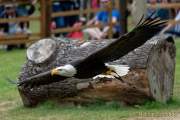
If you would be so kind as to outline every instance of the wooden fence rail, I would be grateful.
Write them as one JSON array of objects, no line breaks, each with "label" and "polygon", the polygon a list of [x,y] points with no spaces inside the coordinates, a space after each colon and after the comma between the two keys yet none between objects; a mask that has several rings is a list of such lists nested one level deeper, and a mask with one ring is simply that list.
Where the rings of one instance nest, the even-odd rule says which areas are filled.
[{"label": "wooden fence rail", "polygon": [[[7,44],[5,45],[12,44],[29,43],[39,40],[41,37],[42,39],[42,35],[41,31],[38,33],[33,33],[29,34],[25,33],[17,33],[13,35],[1,35],[0,38],[0,44]],[[42,17],[41,15],[39,16],[28,16],[12,18],[8,19],[10,18],[1,18],[0,21],[1,25],[3,23],[17,23],[22,22],[35,21],[39,21],[39,22],[42,27],[42,25],[40,21],[42,21]],[[13,5],[22,4],[26,4],[30,2],[26,0],[1,0],[0,3],[0,5],[13,4],[11,5],[15,4]]]},{"label": "wooden fence rail", "polygon": [[[67,32],[71,32],[75,30],[70,27],[62,28],[61,28],[54,30],[51,31],[49,28],[50,22],[51,24],[51,19],[57,17],[61,17],[77,15],[79,16],[81,12],[81,15],[85,15],[88,16],[88,15],[97,13],[101,9],[91,9],[89,4],[86,9],[75,10],[71,11],[55,12],[54,13],[50,10],[52,10],[51,5],[52,7],[52,2],[57,0],[39,0],[40,8],[41,6],[40,12],[40,16],[19,17],[15,18],[9,19],[4,18],[0,19],[0,23],[19,22],[35,21],[39,21],[40,23],[40,33],[34,33],[30,35],[18,35],[6,36],[0,37],[0,44],[16,44],[24,42],[29,42],[35,35],[36,37],[34,38],[42,38],[50,36],[51,34]],[[12,4],[20,4],[29,3],[29,1],[23,0],[15,0],[17,1],[11,0],[1,0],[0,4],[3,5],[11,3]],[[115,0],[116,4],[115,3],[115,7],[119,9],[119,1],[117,0]],[[84,29],[88,27],[96,27],[94,26],[82,26],[81,29]]]},{"label": "wooden fence rail", "polygon": [[4,18],[0,19],[0,23],[4,23],[13,22],[21,22],[34,21],[39,21],[40,20],[40,16],[34,16],[30,17],[20,17],[8,19],[9,18]]},{"label": "wooden fence rail", "polygon": [[180,3],[158,3],[154,4],[147,4],[147,7],[150,8],[156,9],[159,8],[163,8],[170,9],[171,8],[176,9],[180,8]]},{"label": "wooden fence rail", "polygon": [[[19,17],[15,18],[9,19],[4,18],[0,19],[0,23],[19,22],[35,21],[39,21],[40,23],[40,33],[34,33],[30,35],[18,35],[18,34],[10,36],[11,37],[7,36],[0,37],[0,44],[16,44],[24,42],[28,42],[35,38],[42,38],[50,36],[51,34],[67,32],[71,32],[75,30],[70,27],[62,28],[61,28],[54,30],[51,31],[49,28],[50,22],[51,24],[51,19],[57,17],[71,16],[76,15],[84,15],[88,16],[88,15],[97,13],[101,9],[91,9],[89,4],[86,9],[83,9],[70,11],[56,12],[54,13],[50,10],[52,10],[52,2],[57,0],[39,0],[40,8],[41,6],[40,12],[40,16]],[[2,5],[4,5],[8,3],[15,4],[20,4],[29,3],[29,1],[25,0],[1,0],[0,3]],[[118,9],[120,9],[120,5],[119,0],[115,0],[116,3],[115,6]],[[81,29],[84,29],[88,27],[96,27],[94,26],[82,26]],[[112,32],[111,31],[109,36],[111,36]],[[37,37],[34,37],[35,36]]]},{"label": "wooden fence rail", "polygon": [[[179,9],[180,7],[180,3],[158,3],[154,4],[147,4],[147,7],[153,9],[157,9],[161,8],[168,9]],[[169,20],[168,25],[169,23],[174,25],[179,24],[180,24],[180,20],[177,21],[173,20]]]},{"label": "wooden fence rail", "polygon": [[51,14],[52,19],[53,18],[63,16],[68,16],[79,15],[81,12],[84,16],[84,14],[95,13],[96,13],[102,9],[86,9],[82,11],[78,10],[69,11],[57,12]]}]

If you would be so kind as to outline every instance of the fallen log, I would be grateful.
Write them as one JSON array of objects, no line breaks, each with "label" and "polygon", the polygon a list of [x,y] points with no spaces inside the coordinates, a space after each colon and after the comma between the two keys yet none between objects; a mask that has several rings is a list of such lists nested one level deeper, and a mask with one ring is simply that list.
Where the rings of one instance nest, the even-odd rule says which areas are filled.
[{"label": "fallen log", "polygon": [[[175,57],[176,53],[175,49],[174,40],[170,37],[165,36],[161,35],[153,38],[147,42],[142,46],[129,53],[122,58],[108,64],[125,64],[130,66],[130,71],[127,75],[122,77],[122,81],[115,79],[102,78],[93,80],[94,79],[80,79],[72,78],[46,85],[34,86],[20,86],[18,87],[24,106],[31,107],[36,105],[41,102],[49,99],[57,101],[60,103],[66,102],[71,103],[71,102],[80,104],[85,103],[85,104],[94,102],[97,100],[123,102],[121,103],[130,105],[137,104],[141,104],[148,100],[156,100],[162,102],[166,102],[172,97],[173,89],[174,78],[175,64]],[[60,66],[77,59],[82,58],[92,53],[88,51],[95,51],[101,48],[106,45],[112,41],[94,41],[90,43],[80,46],[75,42],[60,38],[60,40],[45,40],[36,43],[30,47],[27,51],[27,63],[23,67],[19,79],[21,81],[26,80],[26,78],[51,69],[57,66]],[[44,49],[49,49],[45,51]]]}]

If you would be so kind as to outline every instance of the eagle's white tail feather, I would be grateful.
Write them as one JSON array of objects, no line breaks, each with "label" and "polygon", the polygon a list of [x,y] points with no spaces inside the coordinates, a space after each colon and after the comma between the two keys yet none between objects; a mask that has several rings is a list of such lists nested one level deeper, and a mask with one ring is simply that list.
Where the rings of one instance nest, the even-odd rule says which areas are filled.
[{"label": "eagle's white tail feather", "polygon": [[110,65],[106,63],[105,65],[110,69],[115,71],[119,76],[123,76],[128,74],[129,70],[130,67],[127,65]]}]

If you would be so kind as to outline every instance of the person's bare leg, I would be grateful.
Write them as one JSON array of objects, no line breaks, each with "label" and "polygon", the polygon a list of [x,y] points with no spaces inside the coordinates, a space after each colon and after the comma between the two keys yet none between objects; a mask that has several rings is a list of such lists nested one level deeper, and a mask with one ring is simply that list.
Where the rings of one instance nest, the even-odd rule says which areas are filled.
[{"label": "person's bare leg", "polygon": [[102,38],[103,32],[101,32],[99,28],[88,28],[82,31],[85,33],[86,33],[92,38],[99,40]]}]

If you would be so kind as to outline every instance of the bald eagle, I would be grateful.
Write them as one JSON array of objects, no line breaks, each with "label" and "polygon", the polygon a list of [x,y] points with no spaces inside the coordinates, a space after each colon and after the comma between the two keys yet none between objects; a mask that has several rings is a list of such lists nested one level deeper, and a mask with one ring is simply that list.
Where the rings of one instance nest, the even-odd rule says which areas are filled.
[{"label": "bald eagle", "polygon": [[[114,61],[125,55],[129,52],[142,45],[148,40],[161,31],[164,26],[165,26],[166,22],[167,21],[161,21],[160,19],[156,18],[154,19],[148,18],[143,21],[144,20],[140,20],[139,24],[130,32],[124,35],[117,39],[100,49],[92,53],[86,57],[82,59],[73,61],[62,66],[59,66],[49,71],[38,74],[36,75],[25,79],[27,80],[20,81],[16,84],[20,85],[18,86],[31,84],[38,85],[49,84],[55,82],[57,82],[63,80],[67,78],[74,77],[80,79],[92,78],[97,75],[104,73],[110,70],[119,75],[117,76],[122,76],[127,74],[129,67],[120,65],[119,66],[115,66],[107,64],[109,62]],[[127,48],[128,45],[128,50]]]}]

